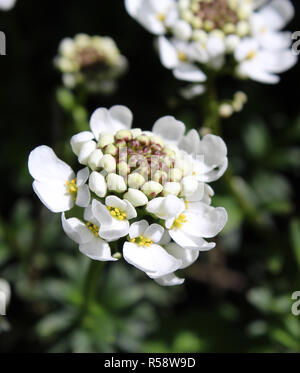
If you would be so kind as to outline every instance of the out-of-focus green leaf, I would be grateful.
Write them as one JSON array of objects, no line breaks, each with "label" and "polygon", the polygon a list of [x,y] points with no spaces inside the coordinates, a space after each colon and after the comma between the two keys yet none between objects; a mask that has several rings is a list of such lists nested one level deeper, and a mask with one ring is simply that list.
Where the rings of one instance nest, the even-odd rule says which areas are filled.
[{"label": "out-of-focus green leaf", "polygon": [[299,270],[300,270],[300,219],[296,219],[292,221],[290,227],[290,234],[295,257],[298,264]]},{"label": "out-of-focus green leaf", "polygon": [[291,193],[291,189],[289,184],[283,176],[266,172],[259,172],[255,177],[252,184],[254,189],[262,204],[270,211],[274,213],[289,213],[292,209],[292,205],[290,199]]},{"label": "out-of-focus green leaf", "polygon": [[175,339],[173,343],[173,352],[182,353],[195,353],[201,351],[206,344],[203,340],[202,342],[197,335],[190,331],[181,331],[175,338]]},{"label": "out-of-focus green leaf", "polygon": [[267,152],[270,146],[271,140],[267,129],[264,124],[260,119],[256,121],[251,123],[245,130],[243,134],[243,139],[248,151],[252,157],[256,158],[262,158]]}]

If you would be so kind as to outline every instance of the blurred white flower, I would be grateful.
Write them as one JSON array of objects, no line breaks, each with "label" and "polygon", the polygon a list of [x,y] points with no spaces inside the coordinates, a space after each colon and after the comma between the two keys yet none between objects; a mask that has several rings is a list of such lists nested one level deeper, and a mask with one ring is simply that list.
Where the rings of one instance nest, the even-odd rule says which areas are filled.
[{"label": "blurred white flower", "polygon": [[16,0],[0,0],[0,10],[2,10],[6,11],[10,10],[15,6],[16,2]]},{"label": "blurred white flower", "polygon": [[90,36],[86,34],[78,34],[73,38],[66,38],[61,41],[59,48],[59,53],[55,60],[55,64],[63,75],[63,84],[69,88],[73,88],[79,84],[84,84],[88,90],[108,94],[112,93],[116,88],[116,80],[124,73],[127,68],[127,61],[125,57],[120,54],[120,52],[113,39],[109,37],[94,36]]},{"label": "blurred white flower", "polygon": [[9,283],[5,280],[4,279],[0,279],[0,317],[2,314],[2,316],[6,315],[6,310],[9,303],[10,302],[11,292]]},{"label": "blurred white flower", "polygon": [[[279,82],[278,74],[290,69],[297,61],[297,57],[291,53],[291,33],[281,31],[294,16],[294,8],[290,0],[273,0],[269,1],[247,0],[181,0],[167,1],[145,0],[127,0],[126,7],[128,13],[144,26],[149,31],[158,36],[158,48],[161,61],[166,68],[173,70],[173,74],[177,79],[197,83],[205,81],[208,70],[220,70],[225,67],[228,60],[234,61],[235,68],[230,68],[233,75],[237,71],[239,77],[252,79],[264,83],[272,84]],[[204,92],[202,85],[196,84],[180,91],[184,98],[190,99]],[[170,18],[166,16],[168,7],[171,7]]]}]

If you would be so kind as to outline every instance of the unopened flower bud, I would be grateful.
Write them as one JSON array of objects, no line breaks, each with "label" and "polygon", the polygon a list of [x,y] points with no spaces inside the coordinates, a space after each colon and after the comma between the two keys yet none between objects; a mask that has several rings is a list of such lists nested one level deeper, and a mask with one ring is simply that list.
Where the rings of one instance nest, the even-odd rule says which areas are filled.
[{"label": "unopened flower bud", "polygon": [[131,132],[133,139],[134,139],[142,134],[142,130],[138,128],[134,129],[132,129]]},{"label": "unopened flower bud", "polygon": [[118,152],[118,148],[114,145],[112,144],[108,144],[110,145],[105,146],[104,151],[105,154],[109,154],[113,156],[116,156]]},{"label": "unopened flower bud", "polygon": [[141,135],[139,136],[135,139],[141,143],[141,144],[145,146],[149,146],[150,144],[150,138],[148,136],[144,135]]},{"label": "unopened flower bud", "polygon": [[166,172],[159,170],[154,173],[153,180],[163,185],[168,181],[168,174]]},{"label": "unopened flower bud", "polygon": [[123,161],[118,163],[117,167],[119,174],[123,176],[127,176],[130,172],[130,168],[126,162]]},{"label": "unopened flower bud", "polygon": [[101,167],[103,167],[106,172],[110,173],[114,173],[116,170],[116,161],[112,155],[108,154],[107,154],[103,156],[100,163]]},{"label": "unopened flower bud", "polygon": [[107,175],[107,185],[109,190],[114,191],[118,193],[122,193],[126,191],[127,187],[125,182],[122,176],[118,175],[114,173],[111,173]]},{"label": "unopened flower bud", "polygon": [[145,182],[145,178],[140,174],[136,172],[131,174],[128,177],[128,186],[131,188],[137,189],[141,188],[144,184]]},{"label": "unopened flower bud", "polygon": [[171,194],[176,196],[180,193],[181,187],[179,183],[175,182],[167,182],[165,185],[163,190],[164,196],[170,195]]},{"label": "unopened flower bud", "polygon": [[127,144],[125,140],[118,140],[116,143],[116,147],[119,148],[119,149],[127,146]]},{"label": "unopened flower bud", "polygon": [[89,178],[89,187],[91,191],[95,193],[98,197],[102,198],[105,197],[105,196],[107,192],[107,187],[105,179],[101,173],[95,171],[93,172],[92,172]]},{"label": "unopened flower bud", "polygon": [[158,194],[162,192],[163,188],[163,186],[159,183],[155,181],[148,181],[143,185],[142,190],[148,197],[153,198],[157,196]]},{"label": "unopened flower bud", "polygon": [[114,138],[113,134],[107,133],[101,133],[99,137],[98,145],[102,148],[103,148],[108,145],[114,143]]},{"label": "unopened flower bud", "polygon": [[230,117],[233,113],[233,109],[232,105],[231,105],[228,103],[224,103],[220,105],[219,109],[219,113],[221,117],[226,118]]},{"label": "unopened flower bud", "polygon": [[122,254],[119,252],[117,252],[113,254],[112,257],[118,260],[122,258]]},{"label": "unopened flower bud", "polygon": [[122,140],[126,141],[130,141],[132,138],[132,134],[130,130],[120,130],[116,133],[115,138],[118,141]]},{"label": "unopened flower bud", "polygon": [[101,150],[99,149],[97,149],[93,151],[89,158],[88,163],[89,167],[93,170],[95,170],[101,167],[100,165],[103,154]]},{"label": "unopened flower bud", "polygon": [[153,144],[157,144],[161,146],[162,148],[164,147],[164,143],[162,139],[163,138],[158,137],[160,136],[153,135],[152,137],[151,135],[151,143]]},{"label": "unopened flower bud", "polygon": [[148,199],[146,195],[141,191],[137,189],[129,188],[127,193],[124,195],[124,199],[128,200],[134,207],[138,207],[146,205],[148,203]]}]

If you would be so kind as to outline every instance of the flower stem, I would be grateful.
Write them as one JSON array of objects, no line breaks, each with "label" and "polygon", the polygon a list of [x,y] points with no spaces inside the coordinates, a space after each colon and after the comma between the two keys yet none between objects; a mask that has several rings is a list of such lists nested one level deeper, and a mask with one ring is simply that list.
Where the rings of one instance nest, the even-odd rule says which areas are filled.
[{"label": "flower stem", "polygon": [[82,306],[80,311],[81,319],[88,311],[89,307],[92,302],[96,300],[100,274],[104,266],[104,262],[93,260],[91,260],[89,266],[85,279],[85,281],[83,287],[83,297],[84,295]]}]

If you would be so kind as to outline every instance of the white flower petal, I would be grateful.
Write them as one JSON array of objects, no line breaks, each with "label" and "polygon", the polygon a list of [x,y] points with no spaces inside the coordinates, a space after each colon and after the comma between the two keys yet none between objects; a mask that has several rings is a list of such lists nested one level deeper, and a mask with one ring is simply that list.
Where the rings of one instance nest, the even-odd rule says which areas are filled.
[{"label": "white flower petal", "polygon": [[105,202],[106,206],[114,207],[115,208],[119,208],[121,210],[125,211],[125,210],[127,206],[126,202],[122,200],[118,197],[113,195],[106,197]]},{"label": "white flower petal", "polygon": [[51,182],[45,183],[47,182],[33,181],[33,188],[35,192],[43,204],[50,210],[55,213],[67,211],[71,209],[74,205],[73,197],[69,194],[67,192],[65,184],[61,184],[60,182]]},{"label": "white flower petal", "polygon": [[109,244],[105,241],[99,238],[94,237],[94,239],[84,244],[80,244],[79,247],[80,252],[87,256],[88,257],[94,260],[103,261],[114,261],[118,260],[114,258],[111,255],[111,250]]},{"label": "white flower petal", "polygon": [[215,236],[223,229],[227,222],[228,217],[225,209],[221,207],[216,208],[202,203],[198,203],[199,209],[195,212],[189,212],[188,209],[185,215],[188,221],[187,223],[183,224],[181,230],[189,234],[197,237],[201,237],[210,238]]},{"label": "white flower petal", "polygon": [[91,241],[94,237],[93,233],[89,230],[85,224],[78,219],[76,218],[72,218],[66,219],[64,213],[62,213],[61,218],[62,226],[67,236],[74,241],[79,244],[87,243],[87,242]]},{"label": "white flower petal", "polygon": [[111,107],[109,111],[110,114],[113,122],[115,126],[120,126],[120,129],[130,129],[132,124],[133,116],[132,111],[131,113],[130,109],[125,106],[120,105],[116,105],[112,107]]},{"label": "white flower petal", "polygon": [[175,273],[171,273],[171,274],[166,275],[159,278],[154,279],[159,285],[164,286],[171,286],[180,285],[184,283],[185,279],[178,278],[178,277],[173,274]]},{"label": "white flower petal", "polygon": [[172,71],[174,75],[177,79],[181,80],[193,82],[202,82],[206,81],[206,75],[195,65],[188,63],[182,63]]},{"label": "white flower petal", "polygon": [[128,220],[133,219],[137,217],[137,213],[135,208],[134,207],[128,200],[124,199],[125,205],[126,203],[126,207],[125,209],[126,215]]},{"label": "white flower petal", "polygon": [[123,255],[125,260],[130,264],[145,272],[152,278],[161,277],[165,275],[173,272],[177,270],[181,265],[181,261],[176,259],[170,255],[159,245],[154,244],[148,247],[139,246],[133,243],[125,242],[123,249]]},{"label": "white flower petal", "polygon": [[78,188],[79,187],[86,183],[89,177],[89,171],[88,167],[85,167],[77,173],[77,180],[76,184]]},{"label": "white flower petal", "polygon": [[258,12],[264,19],[269,28],[279,30],[285,27],[290,21],[294,17],[295,13],[294,8],[290,0],[273,0],[266,5]]},{"label": "white flower petal", "polygon": [[164,229],[161,225],[157,224],[152,224],[145,230],[144,235],[146,238],[150,238],[153,242],[158,243],[160,242],[164,234]]},{"label": "white flower petal", "polygon": [[99,224],[97,225],[110,225],[113,223],[113,219],[106,206],[100,202],[94,199],[93,198],[92,205],[92,212],[94,216],[97,220]]},{"label": "white flower petal", "polygon": [[89,158],[96,148],[96,142],[91,140],[83,144],[79,153],[78,158],[79,163],[83,165],[87,165],[88,163]]},{"label": "white flower petal", "polygon": [[159,197],[154,199],[149,202],[146,208],[147,211],[151,213],[156,215],[158,217],[166,220],[177,216],[182,212],[185,210],[185,205],[183,201],[175,196],[171,195],[170,195],[166,197]]},{"label": "white flower petal", "polygon": [[157,135],[162,137],[165,141],[173,143],[176,143],[180,141],[184,135],[185,131],[185,126],[182,122],[175,119],[174,117],[170,116],[165,116],[156,121],[153,127],[153,133]]},{"label": "white flower petal", "polygon": [[178,53],[177,51],[171,42],[166,38],[161,36],[158,40],[158,45],[160,58],[162,63],[165,68],[171,69],[175,68],[178,64],[179,62],[178,57]]},{"label": "white flower petal", "polygon": [[139,236],[144,235],[145,230],[149,227],[149,223],[145,220],[141,220],[130,225],[129,231],[129,235],[131,239],[135,238]]},{"label": "white flower petal", "polygon": [[86,207],[89,205],[90,199],[90,191],[88,185],[85,184],[78,188],[76,199],[76,205],[82,207]]},{"label": "white flower petal", "polygon": [[82,147],[85,143],[90,141],[94,139],[94,136],[92,132],[87,131],[83,131],[73,136],[72,137],[70,141],[71,146],[74,153],[78,156],[79,153]]},{"label": "white flower petal", "polygon": [[197,151],[200,145],[200,138],[198,132],[194,129],[192,130],[190,130],[187,135],[183,137],[178,145],[178,147],[182,150],[186,151],[189,154],[196,154]]},{"label": "white flower petal", "polygon": [[43,145],[36,148],[30,153],[28,163],[29,172],[33,178],[39,181],[50,182],[54,182],[56,181],[64,183],[68,180],[74,177],[74,173],[71,167],[57,157],[53,150],[47,146]]},{"label": "white flower petal", "polygon": [[110,242],[113,241],[118,240],[118,239],[127,235],[129,231],[129,224],[128,220],[121,220],[113,219],[113,220],[112,224],[108,225],[100,225],[99,234],[101,237]]},{"label": "white flower petal", "polygon": [[182,265],[181,265],[180,269],[183,269],[189,266],[196,261],[199,255],[199,251],[197,250],[192,250],[186,249],[172,242],[165,246],[166,251],[171,255],[178,259],[182,261]]}]

